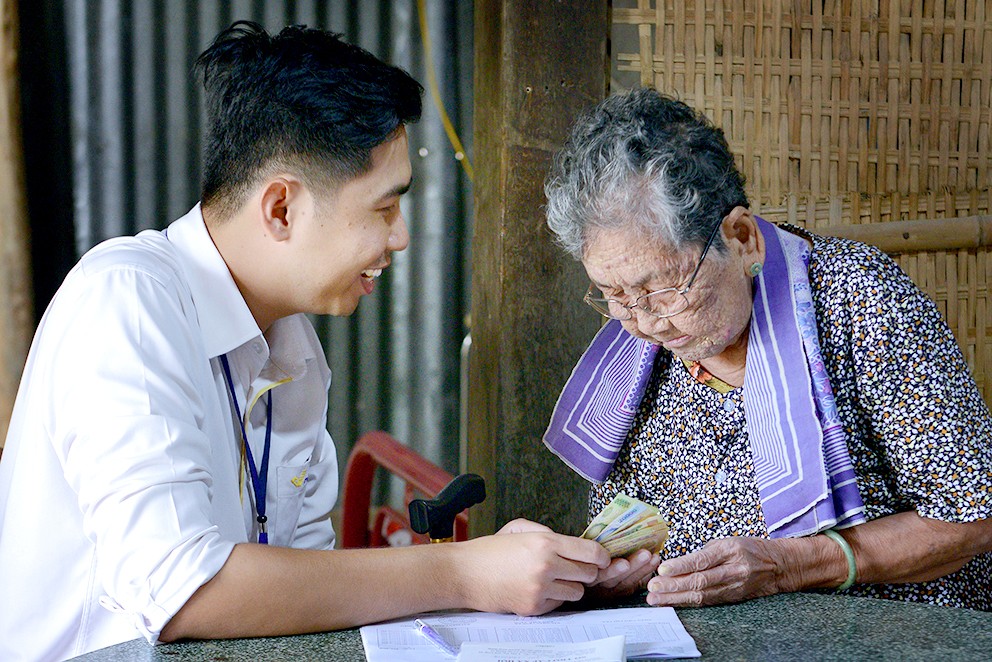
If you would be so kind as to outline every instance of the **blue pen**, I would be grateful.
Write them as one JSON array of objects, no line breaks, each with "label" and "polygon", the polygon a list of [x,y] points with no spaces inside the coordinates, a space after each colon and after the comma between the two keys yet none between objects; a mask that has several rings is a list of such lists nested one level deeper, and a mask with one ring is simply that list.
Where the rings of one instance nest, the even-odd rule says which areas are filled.
[{"label": "blue pen", "polygon": [[431,642],[435,647],[453,657],[457,657],[459,651],[442,637],[438,632],[425,622],[420,619],[416,619],[415,624],[419,632]]}]

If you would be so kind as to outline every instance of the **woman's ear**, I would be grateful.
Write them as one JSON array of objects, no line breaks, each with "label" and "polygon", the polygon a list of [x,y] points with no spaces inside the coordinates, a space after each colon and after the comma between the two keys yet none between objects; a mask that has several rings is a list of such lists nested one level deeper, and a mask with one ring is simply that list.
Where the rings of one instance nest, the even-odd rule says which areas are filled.
[{"label": "woman's ear", "polygon": [[755,264],[763,264],[765,256],[765,247],[764,240],[756,219],[750,210],[742,206],[736,206],[724,219],[722,225],[722,237],[733,255],[738,256],[744,266],[745,272],[750,276]]}]

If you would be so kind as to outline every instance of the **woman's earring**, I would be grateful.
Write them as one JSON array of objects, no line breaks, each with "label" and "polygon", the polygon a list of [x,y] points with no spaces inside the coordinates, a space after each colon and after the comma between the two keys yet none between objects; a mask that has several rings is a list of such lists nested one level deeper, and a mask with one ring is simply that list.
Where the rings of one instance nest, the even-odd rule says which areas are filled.
[{"label": "woman's earring", "polygon": [[749,273],[751,277],[756,277],[761,273],[762,269],[762,264],[759,262],[755,262],[750,266]]}]

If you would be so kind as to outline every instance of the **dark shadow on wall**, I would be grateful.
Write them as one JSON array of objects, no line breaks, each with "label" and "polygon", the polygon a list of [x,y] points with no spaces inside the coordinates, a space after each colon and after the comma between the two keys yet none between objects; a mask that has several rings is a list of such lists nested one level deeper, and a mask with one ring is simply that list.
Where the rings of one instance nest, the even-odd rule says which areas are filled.
[{"label": "dark shadow on wall", "polygon": [[39,320],[49,301],[76,260],[73,219],[73,194],[68,74],[63,5],[62,0],[20,0],[18,8],[20,28],[20,50],[19,61],[27,205],[30,237],[35,318]]}]

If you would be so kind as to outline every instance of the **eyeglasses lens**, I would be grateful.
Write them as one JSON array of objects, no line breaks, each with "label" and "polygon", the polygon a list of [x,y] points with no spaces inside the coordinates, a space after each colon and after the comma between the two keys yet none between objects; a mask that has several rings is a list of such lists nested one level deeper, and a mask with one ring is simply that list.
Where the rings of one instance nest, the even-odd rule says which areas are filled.
[{"label": "eyeglasses lens", "polygon": [[638,300],[638,307],[652,315],[660,317],[669,317],[679,313],[686,309],[688,305],[688,301],[685,296],[674,289],[668,289],[656,292],[643,297]]}]

